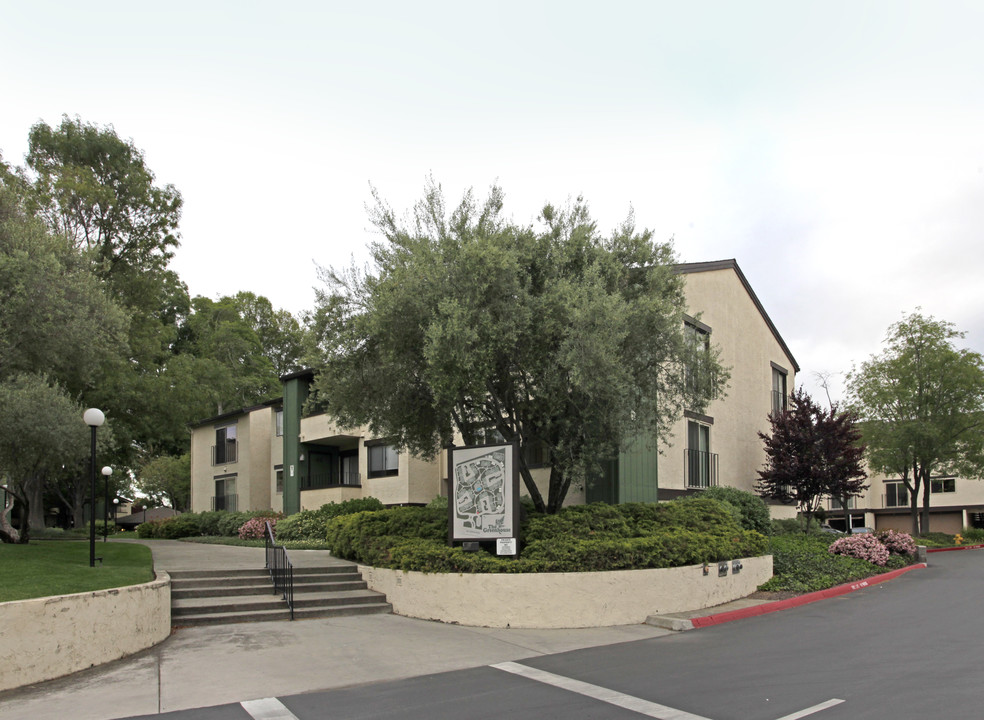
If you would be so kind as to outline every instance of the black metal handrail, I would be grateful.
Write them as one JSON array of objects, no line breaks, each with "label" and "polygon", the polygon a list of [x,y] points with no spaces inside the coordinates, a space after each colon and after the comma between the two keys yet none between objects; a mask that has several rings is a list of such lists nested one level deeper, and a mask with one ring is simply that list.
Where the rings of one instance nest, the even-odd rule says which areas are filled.
[{"label": "black metal handrail", "polygon": [[293,566],[288,557],[285,547],[276,545],[272,525],[266,521],[266,540],[265,544],[266,560],[266,567],[270,572],[274,587],[274,594],[281,594],[290,609],[290,619],[294,620],[293,577]]}]

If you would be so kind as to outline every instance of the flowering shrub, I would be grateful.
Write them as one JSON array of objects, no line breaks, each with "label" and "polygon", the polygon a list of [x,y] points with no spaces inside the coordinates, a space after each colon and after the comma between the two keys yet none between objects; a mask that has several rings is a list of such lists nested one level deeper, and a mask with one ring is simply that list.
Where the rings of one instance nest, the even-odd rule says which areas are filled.
[{"label": "flowering shrub", "polygon": [[878,540],[888,549],[890,553],[897,555],[912,555],[916,553],[916,546],[914,541],[909,534],[892,530],[888,530],[877,535]]},{"label": "flowering shrub", "polygon": [[881,543],[875,535],[868,533],[864,533],[847,536],[839,539],[830,545],[829,553],[844,555],[867,561],[879,566],[884,566],[890,557],[890,553],[887,547]]},{"label": "flowering shrub", "polygon": [[278,517],[254,517],[242,525],[239,530],[238,535],[239,539],[264,539],[266,530],[266,523],[269,522],[272,528],[275,530]]}]

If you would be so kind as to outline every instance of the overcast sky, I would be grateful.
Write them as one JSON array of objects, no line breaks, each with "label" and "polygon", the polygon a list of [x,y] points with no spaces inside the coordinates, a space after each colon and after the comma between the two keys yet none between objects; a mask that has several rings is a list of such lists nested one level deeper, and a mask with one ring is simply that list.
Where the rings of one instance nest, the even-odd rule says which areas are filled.
[{"label": "overcast sky", "polygon": [[984,351],[984,243],[984,3],[978,2],[618,2],[185,2],[65,2],[0,0],[0,148],[7,163],[23,164],[28,130],[39,119],[56,126],[64,114],[113,128],[141,148],[159,183],[173,183],[183,194],[182,243],[172,264],[193,293],[213,297],[248,289],[297,314],[313,306],[317,264],[338,267],[366,259],[370,182],[397,210],[411,207],[431,173],[453,205],[468,186],[483,194],[493,182],[504,187],[507,215],[529,223],[542,205],[583,194],[606,234],[634,207],[637,224],[673,241],[682,262],[736,258],[802,368],[799,380],[816,392],[812,372],[843,373],[878,350],[889,325],[917,307],[968,332],[965,345]]}]

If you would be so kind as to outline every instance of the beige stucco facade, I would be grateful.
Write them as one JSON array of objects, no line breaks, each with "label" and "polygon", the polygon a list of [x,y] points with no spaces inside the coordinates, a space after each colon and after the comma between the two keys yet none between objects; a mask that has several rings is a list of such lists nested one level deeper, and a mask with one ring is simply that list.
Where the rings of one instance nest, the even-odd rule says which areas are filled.
[{"label": "beige stucco facade", "polygon": [[649,615],[679,612],[716,606],[748,595],[772,576],[772,556],[743,559],[740,573],[731,572],[732,562],[726,576],[720,578],[715,564],[706,575],[702,565],[662,569],[575,573],[487,574],[424,573],[359,566],[364,578],[372,589],[385,593],[396,614],[469,626],[527,628],[573,628],[643,623]]},{"label": "beige stucco facade", "polygon": [[[930,487],[930,531],[956,534],[967,528],[984,528],[984,480],[947,475],[933,478]],[[901,496],[903,486],[900,478],[871,473],[867,480],[869,487],[861,496],[852,500],[849,510],[852,527],[867,527],[878,531],[891,529],[910,533],[912,529],[908,492]],[[831,525],[839,529],[844,528],[843,515],[838,504],[828,500],[825,507]],[[921,513],[923,501],[922,489],[917,500]]]}]

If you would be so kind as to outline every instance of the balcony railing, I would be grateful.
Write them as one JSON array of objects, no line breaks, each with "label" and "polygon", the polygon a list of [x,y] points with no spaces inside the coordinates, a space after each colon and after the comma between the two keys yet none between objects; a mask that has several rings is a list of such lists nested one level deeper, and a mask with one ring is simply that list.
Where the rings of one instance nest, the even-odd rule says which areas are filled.
[{"label": "balcony railing", "polygon": [[340,473],[313,473],[306,478],[302,478],[301,485],[301,490],[318,489],[332,487],[336,487],[340,485],[349,486],[361,486],[361,476],[359,472]]},{"label": "balcony railing", "polygon": [[238,461],[238,441],[233,440],[225,443],[212,446],[212,466],[234,463]]},{"label": "balcony railing", "polygon": [[686,486],[690,489],[701,489],[718,485],[718,454],[709,452],[687,449],[684,456],[685,466],[684,470]]},{"label": "balcony railing", "polygon": [[225,510],[234,512],[238,511],[238,494],[233,494],[231,495],[227,495],[213,496],[211,499],[211,510]]}]

